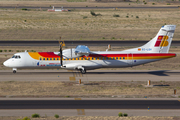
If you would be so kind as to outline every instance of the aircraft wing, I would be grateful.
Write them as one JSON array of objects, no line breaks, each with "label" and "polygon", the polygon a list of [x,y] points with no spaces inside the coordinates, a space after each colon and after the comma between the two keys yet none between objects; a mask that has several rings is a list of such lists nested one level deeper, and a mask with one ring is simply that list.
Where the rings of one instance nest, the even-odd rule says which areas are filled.
[{"label": "aircraft wing", "polygon": [[88,47],[84,45],[78,45],[75,49],[75,55],[84,55],[88,56],[90,53],[90,51]]}]

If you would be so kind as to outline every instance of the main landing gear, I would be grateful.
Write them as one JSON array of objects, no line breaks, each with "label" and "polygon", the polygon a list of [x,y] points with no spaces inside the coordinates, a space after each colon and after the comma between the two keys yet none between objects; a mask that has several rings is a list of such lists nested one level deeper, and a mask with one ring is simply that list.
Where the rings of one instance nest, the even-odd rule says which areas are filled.
[{"label": "main landing gear", "polygon": [[87,73],[86,72],[86,70],[84,69],[80,69],[80,72],[83,74]]},{"label": "main landing gear", "polygon": [[80,70],[81,73],[84,74],[86,73],[86,69],[83,67],[81,66],[79,66],[75,69]]}]

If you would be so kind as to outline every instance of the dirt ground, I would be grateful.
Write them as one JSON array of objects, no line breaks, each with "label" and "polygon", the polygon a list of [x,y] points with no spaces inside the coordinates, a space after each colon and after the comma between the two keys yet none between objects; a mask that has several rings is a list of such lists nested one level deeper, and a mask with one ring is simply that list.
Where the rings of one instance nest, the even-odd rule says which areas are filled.
[{"label": "dirt ground", "polygon": [[[0,10],[0,40],[58,40],[61,35],[63,40],[124,40],[149,40],[153,38],[158,32],[161,27],[165,24],[173,24],[177,25],[173,39],[174,40],[179,40],[180,36],[180,24],[179,19],[180,9],[176,9],[121,9],[115,10],[111,9],[107,10],[92,10],[97,14],[101,14],[102,16],[93,17],[90,13],[91,10],[77,10],[73,9],[69,12],[49,12],[41,10],[33,10],[23,11],[19,9],[9,10],[3,9]],[[121,17],[113,17],[113,15],[118,15]]]},{"label": "dirt ground", "polygon": [[[141,116],[143,117],[138,116],[134,117],[136,116],[132,117],[122,117],[110,116],[106,117],[102,116],[93,116],[95,117],[91,116],[74,116],[68,117],[60,116],[59,118],[49,117],[33,118],[30,119],[33,120],[179,120],[180,118],[180,117],[174,117],[176,116],[172,117],[151,117]],[[24,118],[25,117],[0,117],[1,120],[17,120],[21,119],[20,120]]]},{"label": "dirt ground", "polygon": [[[116,81],[107,82],[103,81],[99,82],[82,82],[83,85],[79,86],[76,81],[74,82],[67,82],[47,81],[9,81],[5,82],[0,82],[0,97],[56,97],[67,98],[71,97],[74,98],[78,97],[89,98],[112,98],[110,97],[119,98],[142,98],[146,97],[151,98],[175,98],[179,96],[180,96],[179,92],[180,88],[180,82],[170,81],[169,82],[165,81],[156,81],[158,82],[153,81],[152,84],[155,87],[145,87],[146,84],[147,86],[147,81],[120,81],[114,82]],[[174,89],[178,90],[177,91],[177,95],[174,96]]]}]

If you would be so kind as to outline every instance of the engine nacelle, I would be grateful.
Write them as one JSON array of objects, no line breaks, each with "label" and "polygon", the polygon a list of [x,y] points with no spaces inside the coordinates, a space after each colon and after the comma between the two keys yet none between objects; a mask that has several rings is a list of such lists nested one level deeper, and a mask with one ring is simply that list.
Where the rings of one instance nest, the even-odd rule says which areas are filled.
[{"label": "engine nacelle", "polygon": [[72,48],[73,49],[67,49],[63,50],[63,57],[64,59],[71,58],[75,58],[83,56],[81,55],[75,54],[76,49]]}]

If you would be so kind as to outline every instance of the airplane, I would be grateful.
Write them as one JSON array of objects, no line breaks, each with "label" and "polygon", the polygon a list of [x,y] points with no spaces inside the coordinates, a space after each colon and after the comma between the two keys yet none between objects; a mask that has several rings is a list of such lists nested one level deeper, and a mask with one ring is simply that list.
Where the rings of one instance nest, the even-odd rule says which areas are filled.
[{"label": "airplane", "polygon": [[176,57],[176,54],[172,53],[168,53],[172,40],[176,26],[177,25],[166,25],[162,26],[157,34],[154,38],[144,45],[140,47],[135,48],[121,51],[90,51],[88,47],[84,45],[79,45],[75,48],[62,50],[62,47],[65,45],[64,42],[61,42],[60,47],[60,51],[58,52],[23,52],[14,54],[12,58],[9,59],[4,62],[4,66],[9,67],[13,69],[13,73],[16,73],[17,69],[28,68],[36,69],[39,68],[59,68],[71,70],[79,70],[82,74],[86,74],[86,70],[91,70],[101,68],[117,68],[130,67],[139,65],[147,63],[161,60],[169,58]]}]

